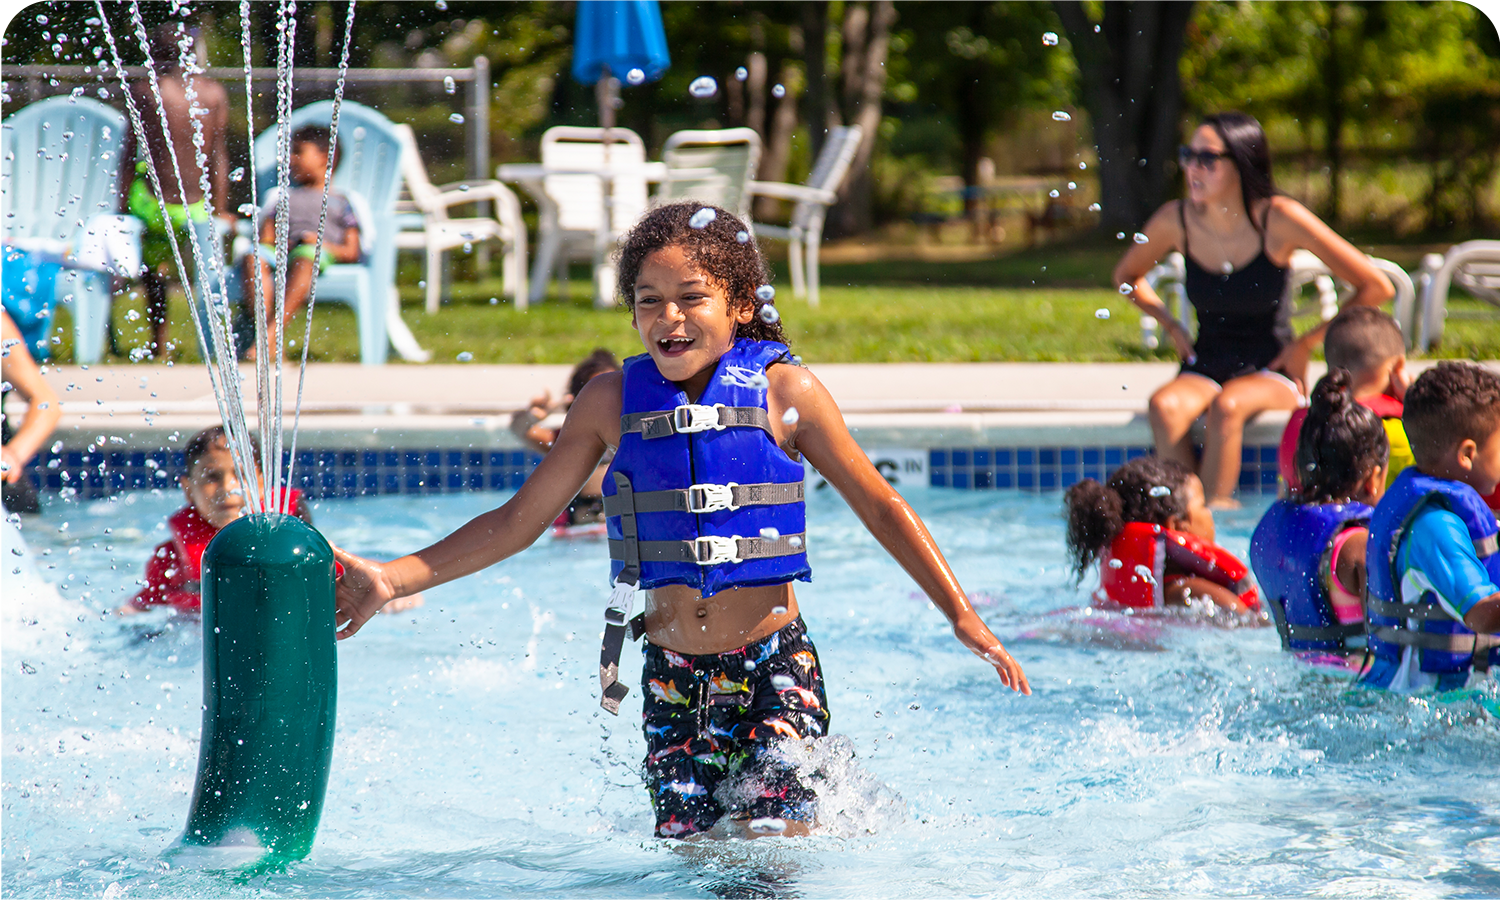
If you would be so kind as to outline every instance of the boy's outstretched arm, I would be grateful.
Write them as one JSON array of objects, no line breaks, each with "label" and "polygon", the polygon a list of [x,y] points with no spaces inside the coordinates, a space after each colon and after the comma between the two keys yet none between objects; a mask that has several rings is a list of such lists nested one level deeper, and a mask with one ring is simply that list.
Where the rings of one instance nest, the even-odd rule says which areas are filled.
[{"label": "boy's outstretched arm", "polygon": [[593,378],[573,405],[554,446],[510,501],[498,508],[478,516],[438,542],[416,553],[385,563],[364,559],[334,547],[335,557],[346,568],[336,592],[336,623],[340,640],[351,636],[388,602],[479,571],[530,546],[568,504],[595,469],[607,447],[617,443],[620,412],[620,374],[614,372]]},{"label": "boy's outstretched arm", "polygon": [[782,441],[803,454],[842,495],[867,528],[951,622],[956,637],[974,653],[993,665],[1004,684],[1021,693],[1031,694],[1025,674],[975,612],[929,531],[914,511],[874,467],[850,434],[834,399],[810,371],[799,367],[773,366],[768,372],[772,385],[771,421],[779,426],[788,407],[796,407],[799,416]]}]

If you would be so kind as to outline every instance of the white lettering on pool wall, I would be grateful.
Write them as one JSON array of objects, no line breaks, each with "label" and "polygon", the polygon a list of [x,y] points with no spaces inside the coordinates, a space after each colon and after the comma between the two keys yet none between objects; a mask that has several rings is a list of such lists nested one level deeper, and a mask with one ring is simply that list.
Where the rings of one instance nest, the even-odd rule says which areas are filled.
[{"label": "white lettering on pool wall", "polygon": [[[924,486],[928,484],[928,454],[927,450],[905,449],[877,449],[866,449],[868,457],[879,472],[892,484],[898,486]],[[828,486],[826,480],[809,464],[805,463],[807,484],[810,489],[822,489]]]}]

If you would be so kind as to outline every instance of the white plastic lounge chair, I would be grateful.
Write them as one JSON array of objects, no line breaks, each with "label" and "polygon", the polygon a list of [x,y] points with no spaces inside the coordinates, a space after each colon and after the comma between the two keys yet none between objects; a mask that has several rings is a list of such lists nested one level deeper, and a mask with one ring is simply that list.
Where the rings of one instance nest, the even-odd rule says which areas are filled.
[{"label": "white plastic lounge chair", "polygon": [[[1454,245],[1444,255],[1430,254],[1423,259],[1419,277],[1421,288],[1418,307],[1412,314],[1417,321],[1416,349],[1424,352],[1441,340],[1446,319],[1454,315],[1447,310],[1448,293],[1455,283],[1478,300],[1500,308],[1500,240],[1473,240]],[[1497,313],[1464,313],[1465,318],[1493,318]]]},{"label": "white plastic lounge chair", "polygon": [[[86,243],[90,219],[115,213],[120,204],[118,194],[119,166],[133,162],[118,158],[128,128],[124,115],[93,99],[56,96],[28,105],[4,121],[0,140],[0,193],[4,202],[4,241],[64,257]],[[110,273],[66,264],[56,284],[56,295],[71,304],[74,323],[74,356],[79,363],[95,363],[101,358],[109,325],[112,297]]]},{"label": "white plastic lounge chair", "polygon": [[613,128],[607,156],[611,187],[607,220],[603,176],[596,174],[567,174],[571,169],[583,173],[605,170],[606,158],[602,128],[559,126],[545,131],[541,143],[542,168],[563,174],[544,174],[539,188],[530,182],[525,185],[540,207],[538,246],[531,273],[530,300],[541,301],[554,270],[565,285],[569,261],[587,258],[595,263],[598,299],[601,304],[613,302],[613,272],[606,259],[609,244],[632,225],[647,208],[647,180],[644,142],[630,129]]},{"label": "white plastic lounge chair", "polygon": [[[1327,322],[1336,315],[1340,306],[1354,292],[1348,284],[1334,278],[1327,266],[1314,254],[1305,250],[1296,250],[1291,258],[1287,286],[1288,297],[1297,298],[1306,285],[1313,284],[1316,295],[1315,303],[1309,302],[1294,307],[1294,315],[1302,315],[1317,309],[1322,319]],[[1184,285],[1185,262],[1182,253],[1173,251],[1147,274],[1147,280],[1166,303],[1170,297],[1169,307],[1180,322],[1190,324],[1189,305]],[[1411,278],[1400,266],[1389,260],[1368,256],[1369,261],[1389,279],[1396,293],[1393,306],[1393,315],[1401,326],[1410,346],[1411,340],[1409,314],[1416,292]],[[1152,316],[1141,315],[1143,343],[1147,349],[1154,349],[1159,345],[1158,324]]]},{"label": "white plastic lounge chair", "polygon": [[[410,126],[398,123],[394,128],[402,146],[402,173],[411,199],[398,202],[398,210],[409,209],[419,213],[418,228],[399,231],[396,237],[397,249],[423,250],[425,254],[426,312],[437,313],[440,303],[442,271],[441,258],[444,251],[486,240],[499,240],[505,248],[502,265],[503,291],[516,301],[518,308],[525,309],[528,301],[525,269],[527,236],[519,202],[514,193],[502,183],[494,180],[471,180],[439,187],[431,183]],[[494,204],[494,216],[449,218],[450,207],[486,200]]]},{"label": "white plastic lounge chair", "polygon": [[729,210],[749,222],[751,196],[749,188],[758,166],[761,153],[760,135],[752,129],[744,127],[718,130],[686,130],[671,134],[663,146],[662,157],[668,168],[668,180],[661,184],[654,199],[658,205],[681,200],[695,200]]},{"label": "white plastic lounge chair", "polygon": [[[398,228],[395,206],[401,183],[401,145],[394,124],[376,110],[346,99],[341,105],[338,139],[339,155],[332,185],[352,199],[367,205],[374,234],[362,236],[370,248],[359,263],[333,265],[317,279],[317,300],[347,303],[355,309],[360,331],[361,363],[384,364],[392,343],[406,360],[425,361],[429,355],[419,347],[401,319],[395,281],[396,235]],[[276,184],[276,126],[272,126],[258,136],[255,142],[256,179],[260,198],[264,198]],[[294,111],[287,126],[294,131],[303,125],[330,125],[333,101],[319,101]]]},{"label": "white plastic lounge chair", "polygon": [[862,139],[862,130],[858,125],[831,128],[806,183],[802,185],[756,181],[749,182],[752,195],[795,201],[795,205],[788,227],[755,224],[756,235],[789,241],[789,264],[794,295],[808,298],[810,305],[817,306],[819,301],[819,254],[826,211],[834,202]]}]

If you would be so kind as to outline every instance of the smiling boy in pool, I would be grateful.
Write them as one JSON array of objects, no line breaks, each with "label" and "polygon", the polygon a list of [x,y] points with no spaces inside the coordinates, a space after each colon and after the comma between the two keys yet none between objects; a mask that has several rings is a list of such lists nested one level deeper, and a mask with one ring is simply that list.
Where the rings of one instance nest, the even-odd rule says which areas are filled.
[{"label": "smiling boy in pool", "polygon": [[[646,636],[643,678],[647,784],[656,813],[656,835],[675,838],[705,832],[726,814],[739,834],[805,834],[814,820],[816,793],[776,751],[777,742],[825,736],[829,717],[817,655],[802,623],[791,581],[808,579],[801,457],[806,456],[950,621],[958,641],[993,665],[1005,686],[1030,694],[1022,669],[978,617],[925,525],[856,445],[828,391],[786,349],[760,252],[739,219],[721,209],[684,203],[653,209],[623,240],[618,271],[622,294],[647,353],[628,360],[623,371],[597,376],[580,392],[552,449],[512,499],[424,550],[383,564],[335,551],[347,570],[337,589],[340,638],[350,637],[387,602],[475,572],[520,552],[537,539],[573,497],[609,448],[618,448],[604,485],[614,588],[601,663],[605,707],[614,711],[627,690],[615,680],[625,630]],[[645,589],[645,613],[630,620],[632,592]],[[729,779],[751,783],[754,789],[715,790]]]}]

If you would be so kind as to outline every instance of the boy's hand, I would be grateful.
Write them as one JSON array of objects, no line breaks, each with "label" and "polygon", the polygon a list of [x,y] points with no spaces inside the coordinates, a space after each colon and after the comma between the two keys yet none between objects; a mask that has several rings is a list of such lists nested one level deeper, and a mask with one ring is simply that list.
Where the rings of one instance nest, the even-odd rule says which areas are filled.
[{"label": "boy's hand", "polygon": [[1004,684],[1019,693],[1031,695],[1030,687],[1022,668],[1008,653],[1000,642],[978,617],[971,613],[954,624],[954,635],[975,654],[994,666]]},{"label": "boy's hand", "polygon": [[336,586],[336,617],[337,639],[342,640],[352,636],[372,617],[397,596],[396,592],[381,564],[350,554],[337,547],[333,547],[335,558],[345,569]]}]

